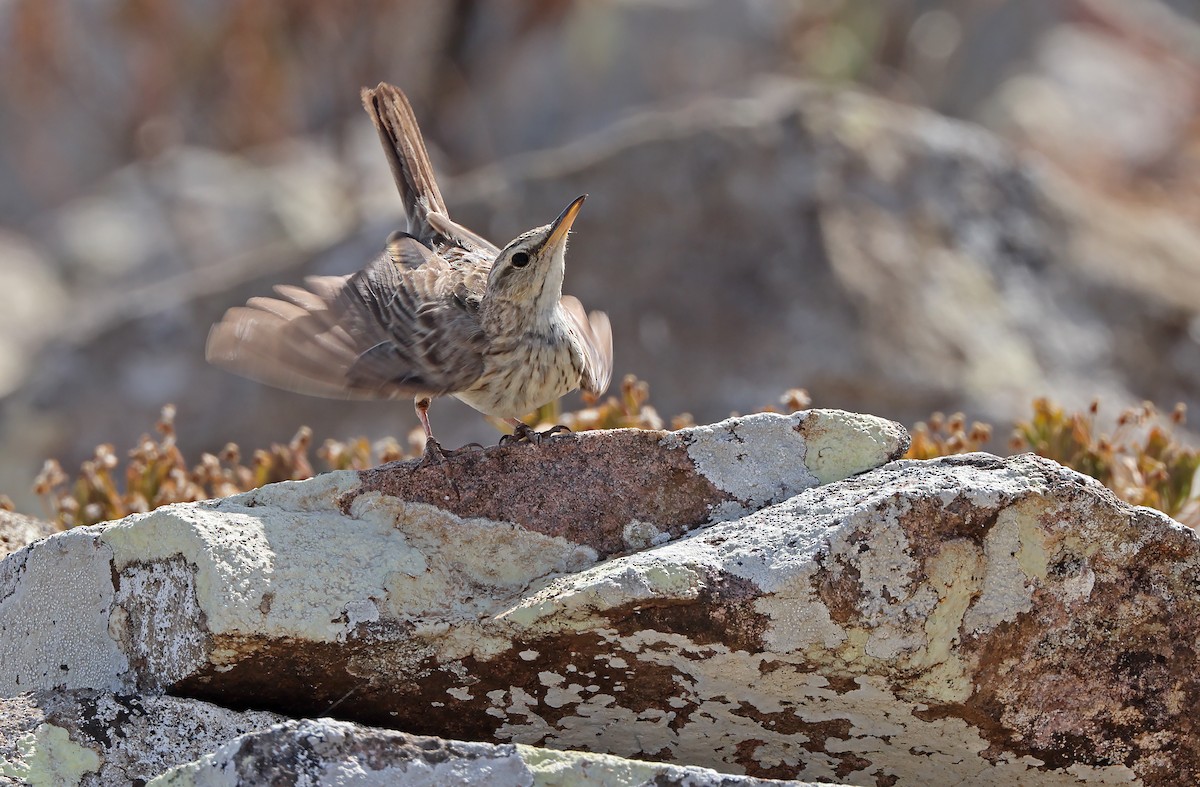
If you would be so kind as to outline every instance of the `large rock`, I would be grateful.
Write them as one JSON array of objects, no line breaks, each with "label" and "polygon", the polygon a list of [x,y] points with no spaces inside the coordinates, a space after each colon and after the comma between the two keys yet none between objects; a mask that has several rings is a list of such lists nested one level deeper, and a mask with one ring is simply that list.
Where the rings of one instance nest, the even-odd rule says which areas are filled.
[{"label": "large rock", "polygon": [[[369,661],[382,668],[388,657],[421,659],[437,651],[460,655],[499,641],[486,623],[548,575],[580,571],[609,557],[665,543],[694,528],[778,503],[809,487],[870,469],[898,456],[907,446],[907,435],[896,423],[836,411],[811,411],[788,416],[765,414],[672,433],[631,430],[596,432],[463,454],[444,464],[425,466],[412,462],[371,471],[332,473],[292,485],[274,485],[220,501],[167,507],[105,526],[75,529],[15,555],[0,568],[0,692],[37,689],[171,687],[185,680],[237,702],[223,686],[252,691],[259,669],[276,674],[275,687],[259,686],[282,702],[292,690],[302,696],[355,691],[358,718],[391,721],[392,699],[363,693],[358,675]],[[69,574],[73,605],[46,604],[61,572]],[[302,689],[314,668],[326,676]]]},{"label": "large rock", "polygon": [[[198,787],[237,784],[293,783],[297,775],[308,776],[307,785],[336,787],[351,784],[523,787],[563,785],[617,785],[635,787],[747,787],[783,784],[777,781],[727,775],[708,769],[629,760],[607,755],[554,751],[521,745],[454,742],[390,731],[366,729],[343,721],[321,720],[285,723],[244,736],[193,763],[181,766],[152,781],[148,787]],[[804,787],[811,784],[789,780],[791,787]]]},{"label": "large rock", "polygon": [[196,760],[239,736],[284,721],[279,715],[257,711],[236,711],[195,700],[147,694],[116,694],[85,689],[70,691],[55,690],[0,697],[0,784],[63,785],[89,784],[98,787],[144,784],[168,769]]},{"label": "large rock", "polygon": [[627,760],[606,755],[555,751],[520,745],[446,741],[328,719],[288,721],[268,712],[230,710],[192,699],[79,690],[30,693],[0,700],[0,784],[64,785],[87,784],[96,787],[215,785],[307,784],[315,787],[357,785],[486,785],[496,787],[569,784],[672,785],[694,787],[752,787],[769,783],[749,777],[728,776],[706,769]]},{"label": "large rock", "polygon": [[[886,422],[831,412],[749,418],[682,433],[590,433],[539,446],[505,446],[424,469],[408,464],[276,485],[222,501],[184,505],[51,537],[0,563],[0,685],[5,693],[63,690],[156,691],[303,718],[322,715],[445,738],[577,749],[780,778],[833,779],[851,783],[1175,784],[1200,777],[1200,741],[1191,709],[1200,699],[1196,664],[1200,545],[1195,534],[1154,511],[1122,504],[1097,483],[1044,459],[976,454],[926,462],[886,462],[905,442]],[[202,761],[230,765],[239,752],[296,739],[294,724],[234,744]],[[648,488],[690,490],[652,509],[624,491],[626,473]],[[585,467],[587,484],[567,483]]]}]

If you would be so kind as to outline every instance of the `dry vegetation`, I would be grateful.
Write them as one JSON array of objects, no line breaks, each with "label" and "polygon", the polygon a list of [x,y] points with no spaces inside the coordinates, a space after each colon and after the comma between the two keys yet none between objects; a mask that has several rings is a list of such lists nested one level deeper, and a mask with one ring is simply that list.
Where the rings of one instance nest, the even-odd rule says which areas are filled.
[{"label": "dry vegetation", "polygon": [[[47,460],[34,485],[54,520],[63,527],[91,524],[174,503],[226,496],[277,481],[308,478],[315,473],[309,457],[313,433],[302,426],[290,442],[245,454],[232,442],[217,455],[203,453],[198,464],[189,465],[176,443],[173,406],[166,406],[156,427],[157,437],[144,435],[123,461],[111,444],[101,445],[72,479],[55,460]],[[1183,405],[1164,418],[1149,403],[1121,412],[1112,435],[1103,433],[1097,423],[1099,405],[1097,401],[1085,412],[1068,412],[1045,399],[1037,399],[1030,419],[1018,423],[1009,447],[1016,452],[1031,450],[1098,479],[1128,502],[1155,507],[1193,527],[1200,525],[1200,500],[1193,485],[1200,462],[1200,451],[1181,445],[1170,428],[1184,423]],[[560,412],[556,404],[546,406],[526,420],[546,425],[563,423],[575,430],[623,428],[662,429],[666,424],[649,402],[649,385],[627,375],[618,394],[574,412]],[[937,414],[913,427],[908,459],[926,459],[984,449],[992,436],[992,427],[976,422],[969,425],[963,414]],[[392,437],[372,444],[363,437],[344,441],[328,440],[315,452],[322,469],[365,469],[385,462],[418,457],[422,447],[419,429],[408,437],[408,450]],[[808,392],[797,389],[786,392],[778,405],[759,410],[793,412],[810,406]],[[687,413],[671,418],[669,427],[676,429],[695,424]]]}]

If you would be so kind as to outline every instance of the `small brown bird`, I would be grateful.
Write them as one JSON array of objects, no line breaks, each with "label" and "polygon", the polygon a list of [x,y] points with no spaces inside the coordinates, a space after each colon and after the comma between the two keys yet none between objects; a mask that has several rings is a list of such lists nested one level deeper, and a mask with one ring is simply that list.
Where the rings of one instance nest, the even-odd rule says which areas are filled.
[{"label": "small brown bird", "polygon": [[329,398],[413,398],[426,438],[425,461],[441,459],[446,453],[434,438],[427,413],[432,398],[451,394],[482,413],[506,420],[524,440],[536,435],[519,417],[579,387],[597,397],[608,388],[612,371],[612,338],[609,318],[602,312],[586,313],[578,299],[562,295],[567,237],[585,197],[576,198],[552,223],[526,232],[501,249],[450,219],[410,105],[400,89],[383,83],[361,92],[364,106],[376,125],[407,215],[407,232],[395,232],[388,238],[385,251],[365,269],[351,275],[308,277],[304,286],[276,285],[277,298],[255,297],[241,307],[231,308],[210,332],[205,350],[208,361],[255,380],[292,391]]}]

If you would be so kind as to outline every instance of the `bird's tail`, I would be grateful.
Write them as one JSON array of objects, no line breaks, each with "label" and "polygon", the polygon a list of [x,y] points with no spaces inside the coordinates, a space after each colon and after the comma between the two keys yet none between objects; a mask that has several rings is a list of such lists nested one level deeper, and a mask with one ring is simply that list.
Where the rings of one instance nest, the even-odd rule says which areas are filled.
[{"label": "bird's tail", "polygon": [[429,213],[448,218],[448,212],[439,188],[413,111],[404,93],[398,87],[382,82],[376,88],[362,88],[361,96],[363,104],[377,129],[396,184],[402,198],[408,221],[408,233],[426,244],[442,233],[429,222]]}]

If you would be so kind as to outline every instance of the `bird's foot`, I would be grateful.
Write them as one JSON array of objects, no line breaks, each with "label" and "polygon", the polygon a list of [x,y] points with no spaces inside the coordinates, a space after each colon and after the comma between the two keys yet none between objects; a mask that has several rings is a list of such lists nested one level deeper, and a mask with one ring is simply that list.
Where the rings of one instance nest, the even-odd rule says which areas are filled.
[{"label": "bird's foot", "polygon": [[559,424],[540,432],[523,423],[515,427],[512,435],[505,435],[501,437],[500,444],[515,443],[523,442],[537,444],[559,433],[570,433],[571,429],[565,425]]},{"label": "bird's foot", "polygon": [[439,442],[432,438],[427,438],[425,444],[421,461],[421,465],[429,465],[444,463],[448,456],[447,450],[443,449]]},{"label": "bird's foot", "polygon": [[426,441],[421,461],[422,465],[440,464],[449,458],[468,451],[483,451],[485,447],[478,443],[469,443],[458,449],[444,449],[437,440],[431,438]]}]

